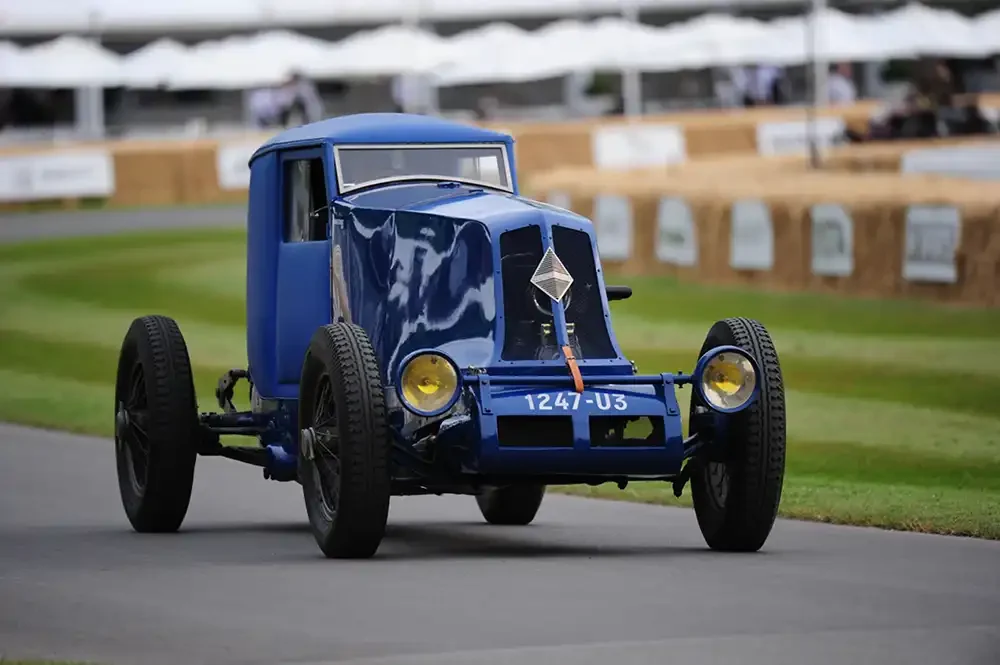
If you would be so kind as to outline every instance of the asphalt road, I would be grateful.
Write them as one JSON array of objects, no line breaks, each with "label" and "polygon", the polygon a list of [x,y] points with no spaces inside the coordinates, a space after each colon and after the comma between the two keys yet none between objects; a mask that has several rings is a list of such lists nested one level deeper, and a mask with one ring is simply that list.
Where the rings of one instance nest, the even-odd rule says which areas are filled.
[{"label": "asphalt road", "polygon": [[[665,663],[745,665],[1000,665],[1000,543],[780,520],[763,551],[749,556],[707,552],[691,511],[548,495],[535,524],[521,529],[485,526],[469,497],[412,497],[393,500],[388,534],[376,559],[354,562],[324,560],[309,533],[299,486],[264,481],[257,469],[218,459],[199,460],[194,498],[182,533],[154,537],[131,532],[118,497],[111,441],[0,425],[0,656],[84,659],[118,665],[306,665],[324,663],[380,665],[661,665]],[[148,226],[199,223],[193,211],[140,214]],[[75,215],[61,221],[74,232],[99,231]],[[71,233],[54,221],[44,234]]]},{"label": "asphalt road", "polygon": [[206,207],[147,209],[135,210],[101,210],[66,212],[0,213],[0,243],[51,237],[106,234],[128,231],[173,228],[216,226],[236,226],[245,225],[245,206],[213,206]]}]

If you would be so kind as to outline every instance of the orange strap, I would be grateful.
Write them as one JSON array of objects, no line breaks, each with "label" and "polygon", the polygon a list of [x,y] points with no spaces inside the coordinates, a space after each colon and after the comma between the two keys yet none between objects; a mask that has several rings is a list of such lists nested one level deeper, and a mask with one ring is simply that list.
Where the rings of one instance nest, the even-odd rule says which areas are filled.
[{"label": "orange strap", "polygon": [[563,346],[562,349],[565,356],[567,364],[573,377],[574,383],[574,388],[576,392],[581,393],[584,391],[584,386],[581,374],[574,355],[570,346]]}]

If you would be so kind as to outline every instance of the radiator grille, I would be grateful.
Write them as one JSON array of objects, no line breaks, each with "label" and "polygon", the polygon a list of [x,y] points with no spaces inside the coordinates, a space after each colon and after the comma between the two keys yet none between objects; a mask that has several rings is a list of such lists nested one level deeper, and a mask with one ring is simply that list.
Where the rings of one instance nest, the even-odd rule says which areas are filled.
[{"label": "radiator grille", "polygon": [[553,325],[553,316],[540,311],[536,306],[532,291],[537,289],[529,282],[543,256],[541,232],[539,226],[528,226],[505,232],[500,237],[501,268],[505,331],[504,342],[501,356],[504,361],[536,360],[541,339],[540,330],[543,324]]},{"label": "radiator grille", "polygon": [[553,242],[555,250],[574,280],[571,289],[572,296],[566,311],[566,321],[574,327],[578,347],[583,358],[598,359],[607,359],[616,357],[608,331],[590,236],[584,232],[556,225],[553,229]]}]

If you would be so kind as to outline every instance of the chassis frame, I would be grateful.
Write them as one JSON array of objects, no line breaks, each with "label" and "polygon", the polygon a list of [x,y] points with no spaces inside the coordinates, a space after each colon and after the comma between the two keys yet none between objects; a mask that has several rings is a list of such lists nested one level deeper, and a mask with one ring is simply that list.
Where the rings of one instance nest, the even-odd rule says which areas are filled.
[{"label": "chassis frame", "polygon": [[[613,482],[622,490],[632,481],[664,481],[672,483],[674,495],[680,497],[693,469],[690,461],[717,459],[725,446],[723,419],[702,407],[694,416],[698,421],[697,431],[683,439],[682,470],[674,474],[456,474],[440,467],[414,445],[420,439],[419,432],[407,437],[396,427],[390,428],[393,465],[392,494],[397,496],[458,494],[475,495],[485,486],[532,484],[556,485],[579,484],[595,486]],[[236,410],[233,405],[234,389],[240,379],[251,380],[246,370],[232,369],[219,379],[215,395],[222,412],[201,412],[198,419],[199,435],[197,450],[199,455],[221,457],[260,467],[265,479],[283,482],[298,482],[297,460],[310,433],[296,429],[297,403],[292,400],[280,400],[276,409],[266,412]],[[554,375],[490,375],[484,372],[463,371],[463,385],[479,387],[477,401],[485,413],[490,410],[489,386],[510,385],[550,388],[573,388],[573,377]],[[610,384],[624,386],[652,385],[663,391],[692,386],[696,373],[661,373],[644,375],[592,375],[584,378],[584,386],[591,387]],[[259,438],[258,446],[223,445],[221,437],[233,435]],[[667,416],[680,416],[676,408],[668,407]]]}]

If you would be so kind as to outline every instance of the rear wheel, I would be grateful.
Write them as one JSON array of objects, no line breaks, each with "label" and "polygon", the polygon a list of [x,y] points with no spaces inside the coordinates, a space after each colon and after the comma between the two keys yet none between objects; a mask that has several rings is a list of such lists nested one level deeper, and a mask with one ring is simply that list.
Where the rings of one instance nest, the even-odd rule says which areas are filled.
[{"label": "rear wheel", "polygon": [[187,347],[176,321],[166,316],[146,316],[134,320],[126,334],[120,353],[115,390],[115,451],[120,494],[127,517],[137,532],[172,532],[178,530],[186,514],[191,498],[196,459],[197,403]]},{"label": "rear wheel", "polygon": [[527,525],[533,521],[539,509],[546,490],[546,485],[519,485],[500,487],[484,487],[476,497],[476,501],[485,520],[490,524],[505,525]]},{"label": "rear wheel", "polygon": [[380,371],[369,339],[360,327],[344,323],[335,323],[318,329],[311,340],[304,362],[300,383],[299,414],[302,443],[299,459],[299,471],[306,508],[313,534],[322,552],[329,558],[368,558],[375,554],[384,535],[390,500],[390,437]]},{"label": "rear wheel", "polygon": [[[717,430],[724,439],[717,454],[699,460],[691,478],[692,498],[699,526],[708,545],[713,549],[727,551],[757,551],[762,547],[773,527],[780,501],[785,465],[786,432],[784,386],[777,353],[769,333],[760,322],[743,318],[731,318],[714,323],[707,336],[700,353],[722,345],[733,345],[746,350],[756,360],[759,370],[759,396],[751,406],[736,414],[715,416]],[[694,390],[691,401],[690,422],[695,423],[697,410],[707,408]]]}]

